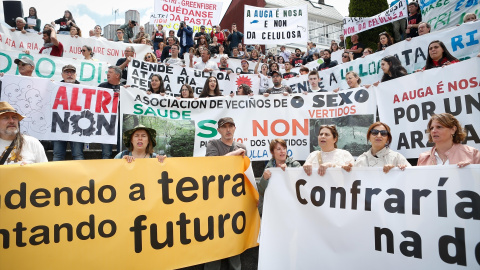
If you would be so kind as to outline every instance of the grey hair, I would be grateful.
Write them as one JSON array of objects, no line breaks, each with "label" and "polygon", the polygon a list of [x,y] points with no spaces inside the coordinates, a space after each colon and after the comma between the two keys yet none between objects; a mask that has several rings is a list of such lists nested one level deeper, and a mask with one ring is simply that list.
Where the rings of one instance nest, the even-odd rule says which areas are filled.
[{"label": "grey hair", "polygon": [[120,67],[116,66],[109,66],[108,69],[112,69],[116,72],[115,73],[119,75],[121,79],[122,73],[122,69]]},{"label": "grey hair", "polygon": [[135,54],[135,48],[134,50],[133,46],[127,46],[126,49],[131,49],[133,53],[134,52]]},{"label": "grey hair", "polygon": [[21,17],[17,17],[15,20],[15,22],[19,21],[19,20],[23,22],[25,25],[26,23],[26,21]]}]

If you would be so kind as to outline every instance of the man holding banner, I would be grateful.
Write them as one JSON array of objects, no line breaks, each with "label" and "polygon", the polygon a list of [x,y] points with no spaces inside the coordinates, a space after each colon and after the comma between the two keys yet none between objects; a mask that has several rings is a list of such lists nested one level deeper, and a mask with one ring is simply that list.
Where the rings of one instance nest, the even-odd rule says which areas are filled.
[{"label": "man holding banner", "polygon": [[[220,139],[213,139],[208,142],[206,152],[206,156],[232,156],[245,155],[246,150],[246,146],[244,144],[233,141],[234,134],[236,129],[234,121],[231,117],[225,117],[220,119],[219,118],[217,131],[220,133],[221,137]],[[229,265],[229,269],[240,270],[241,268],[241,260],[240,255],[236,255],[228,258],[227,259]],[[205,263],[204,268],[206,270],[221,270],[221,260]]]}]

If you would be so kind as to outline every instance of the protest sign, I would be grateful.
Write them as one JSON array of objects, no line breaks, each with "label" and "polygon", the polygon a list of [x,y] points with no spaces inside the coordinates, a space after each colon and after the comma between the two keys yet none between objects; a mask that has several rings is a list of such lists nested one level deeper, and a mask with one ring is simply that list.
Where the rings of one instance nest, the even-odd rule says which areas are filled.
[{"label": "protest sign", "polygon": [[265,195],[260,237],[260,245],[258,269],[369,269],[378,270],[391,269],[395,270],[412,269],[477,269],[480,264],[480,229],[480,209],[477,202],[480,191],[480,165],[470,165],[459,170],[455,165],[407,168],[403,172],[396,168],[385,174],[381,168],[355,168],[349,173],[340,168],[328,168],[325,175],[321,177],[315,173],[308,177],[302,168],[289,168],[284,172],[278,168],[269,169],[272,173]]},{"label": "protest sign", "polygon": [[32,164],[22,168],[16,165],[1,166],[0,171],[2,178],[0,185],[0,241],[2,248],[0,255],[0,269],[177,269],[240,254],[246,249],[256,246],[259,227],[259,215],[257,209],[258,194],[244,173],[250,162],[239,157],[207,157],[203,158],[168,158],[162,164],[155,159],[138,159],[131,163],[121,160],[101,160],[75,161]]},{"label": "protest sign", "polygon": [[180,92],[182,84],[189,84],[193,88],[195,97],[198,97],[202,91],[208,78],[212,76],[216,77],[219,83],[220,91],[223,95],[235,94],[238,85],[245,83],[258,91],[259,83],[259,79],[258,75],[250,74],[246,74],[238,75],[234,73],[230,74],[218,71],[210,72],[206,72],[192,68],[175,65],[166,65],[159,63],[153,63],[141,61],[136,59],[129,63],[127,84],[134,88],[138,88],[145,91],[149,89],[151,75],[156,74],[161,75],[167,95],[176,96],[180,96]]},{"label": "protest sign", "polygon": [[463,18],[466,13],[472,13],[477,14],[477,19],[479,15],[480,5],[478,1],[474,0],[443,1],[441,0],[419,0],[422,16],[422,21],[427,22],[431,25],[431,31],[434,31],[456,26],[458,24],[463,24]]},{"label": "protest sign", "polygon": [[28,57],[34,61],[35,67],[34,76],[41,78],[48,78],[57,81],[62,81],[62,67],[68,65],[72,65],[76,67],[77,80],[84,85],[97,85],[105,81],[106,81],[106,73],[108,70],[108,64],[104,62],[83,60],[77,59],[58,57],[54,57],[49,55],[32,53],[28,55],[20,51],[8,50],[0,50],[0,72],[7,73],[5,74],[19,75],[17,66],[14,62],[15,59],[18,59],[24,56]]},{"label": "protest sign", "polygon": [[[75,38],[68,35],[57,35],[57,39],[62,43],[64,49],[63,53],[63,57],[83,59],[81,52],[82,47],[86,45],[91,47],[94,54],[93,58],[103,62],[106,62],[114,66],[119,58],[125,57],[125,50],[127,46],[132,46],[135,50],[135,57],[143,58],[143,57],[147,52],[151,52],[151,46],[140,44],[134,44],[119,42],[115,42],[90,38],[83,38],[81,37]],[[38,53],[43,46],[44,42],[41,35],[36,34],[38,33],[29,33],[23,34],[20,32],[12,32],[2,24],[0,24],[0,49],[18,50],[23,51],[28,50],[32,53]]]},{"label": "protest sign", "polygon": [[461,60],[476,56],[480,50],[480,21],[462,25],[458,27],[432,33],[413,38],[411,41],[403,41],[392,45],[381,51],[337,66],[326,70],[320,71],[319,74],[327,90],[332,90],[336,88],[347,89],[348,85],[345,80],[345,76],[347,72],[352,71],[358,73],[362,80],[362,84],[371,84],[381,80],[383,73],[380,67],[382,58],[391,55],[396,56],[409,73],[413,72],[424,67],[428,54],[428,44],[434,40],[439,40],[443,42],[450,53],[457,58]]},{"label": "protest sign", "polygon": [[205,26],[208,33],[212,31],[212,26],[218,25],[220,22],[223,2],[193,0],[154,0],[154,11],[153,18],[165,23],[163,23],[166,30],[173,30],[177,31],[180,27],[180,22],[183,21],[192,28],[194,32],[199,32],[201,24]]},{"label": "protest sign", "polygon": [[278,94],[273,94],[268,97],[256,96],[217,97],[194,99],[179,99],[154,94],[148,95],[143,91],[135,89],[129,89],[121,93],[122,130],[126,130],[140,123],[149,126],[155,125],[161,143],[155,148],[156,152],[165,153],[170,156],[205,156],[207,142],[211,139],[220,138],[217,129],[217,120],[223,117],[230,117],[234,119],[236,128],[234,141],[244,143],[247,147],[247,156],[254,161],[267,160],[271,158],[269,147],[270,140],[280,137],[286,141],[288,146],[288,155],[299,160],[305,160],[309,153],[318,149],[318,130],[321,124],[336,124],[340,134],[338,148],[349,150],[356,157],[368,149],[365,137],[369,125],[373,123],[376,110],[374,92],[359,88],[333,93],[314,93],[285,96]]},{"label": "protest sign", "polygon": [[480,148],[480,126],[478,125],[480,117],[480,58],[476,57],[468,60],[441,68],[436,68],[379,84],[376,89],[377,101],[380,119],[390,126],[392,134],[391,148],[401,153],[408,158],[418,158],[419,154],[429,150],[431,145],[427,144],[428,135],[425,131],[431,115],[445,112],[453,114],[465,128],[467,133],[466,143],[475,148]]},{"label": "protest sign", "polygon": [[353,35],[389,23],[399,20],[403,18],[407,18],[408,16],[407,4],[405,0],[402,0],[397,3],[386,10],[378,14],[371,17],[345,17],[343,21],[343,33],[345,37]]},{"label": "protest sign", "polygon": [[8,102],[22,115],[27,116],[22,121],[21,131],[40,140],[54,140],[97,143],[117,144],[117,131],[118,93],[114,93],[112,89],[107,89],[76,84],[53,82],[47,79],[10,75],[4,75],[2,79],[1,99]]},{"label": "protest sign", "polygon": [[262,8],[246,5],[244,7],[244,44],[265,44],[306,43],[308,40],[308,16],[307,5],[297,6],[282,8]]}]

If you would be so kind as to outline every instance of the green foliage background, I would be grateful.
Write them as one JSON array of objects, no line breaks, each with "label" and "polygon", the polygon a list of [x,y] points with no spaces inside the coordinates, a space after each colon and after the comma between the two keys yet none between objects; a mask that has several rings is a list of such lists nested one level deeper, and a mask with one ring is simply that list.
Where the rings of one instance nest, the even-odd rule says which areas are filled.
[{"label": "green foliage background", "polygon": [[[382,12],[388,9],[389,7],[387,0],[350,0],[349,7],[349,17],[370,17],[377,14]],[[389,23],[384,25],[359,33],[359,41],[365,45],[365,48],[370,47],[374,52],[377,50],[379,39],[379,34],[385,31],[389,33],[393,37],[393,27],[391,23]],[[346,38],[347,44],[347,48],[350,48],[352,45],[350,37]]]},{"label": "green foliage background", "polygon": [[157,132],[156,142],[158,142],[153,152],[160,154],[165,154],[170,157],[192,157],[193,155],[194,146],[195,126],[194,121],[184,120],[173,120],[165,119],[160,117],[144,116],[130,115],[124,114],[123,128],[122,132],[131,129],[140,124],[155,129]]}]

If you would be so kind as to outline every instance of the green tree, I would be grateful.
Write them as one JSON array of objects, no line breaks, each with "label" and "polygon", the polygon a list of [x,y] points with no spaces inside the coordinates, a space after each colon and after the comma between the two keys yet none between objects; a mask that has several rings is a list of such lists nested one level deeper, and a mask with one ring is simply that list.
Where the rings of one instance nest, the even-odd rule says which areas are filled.
[{"label": "green tree", "polygon": [[[350,0],[349,7],[349,17],[370,17],[382,12],[389,8],[388,0]],[[391,23],[389,23],[360,33],[358,34],[359,38],[359,41],[365,45],[365,48],[370,47],[375,52],[377,48],[379,40],[379,34],[386,31],[393,36],[393,27]],[[347,44],[347,48],[351,48],[352,44],[349,36],[346,40],[348,45]]]}]

